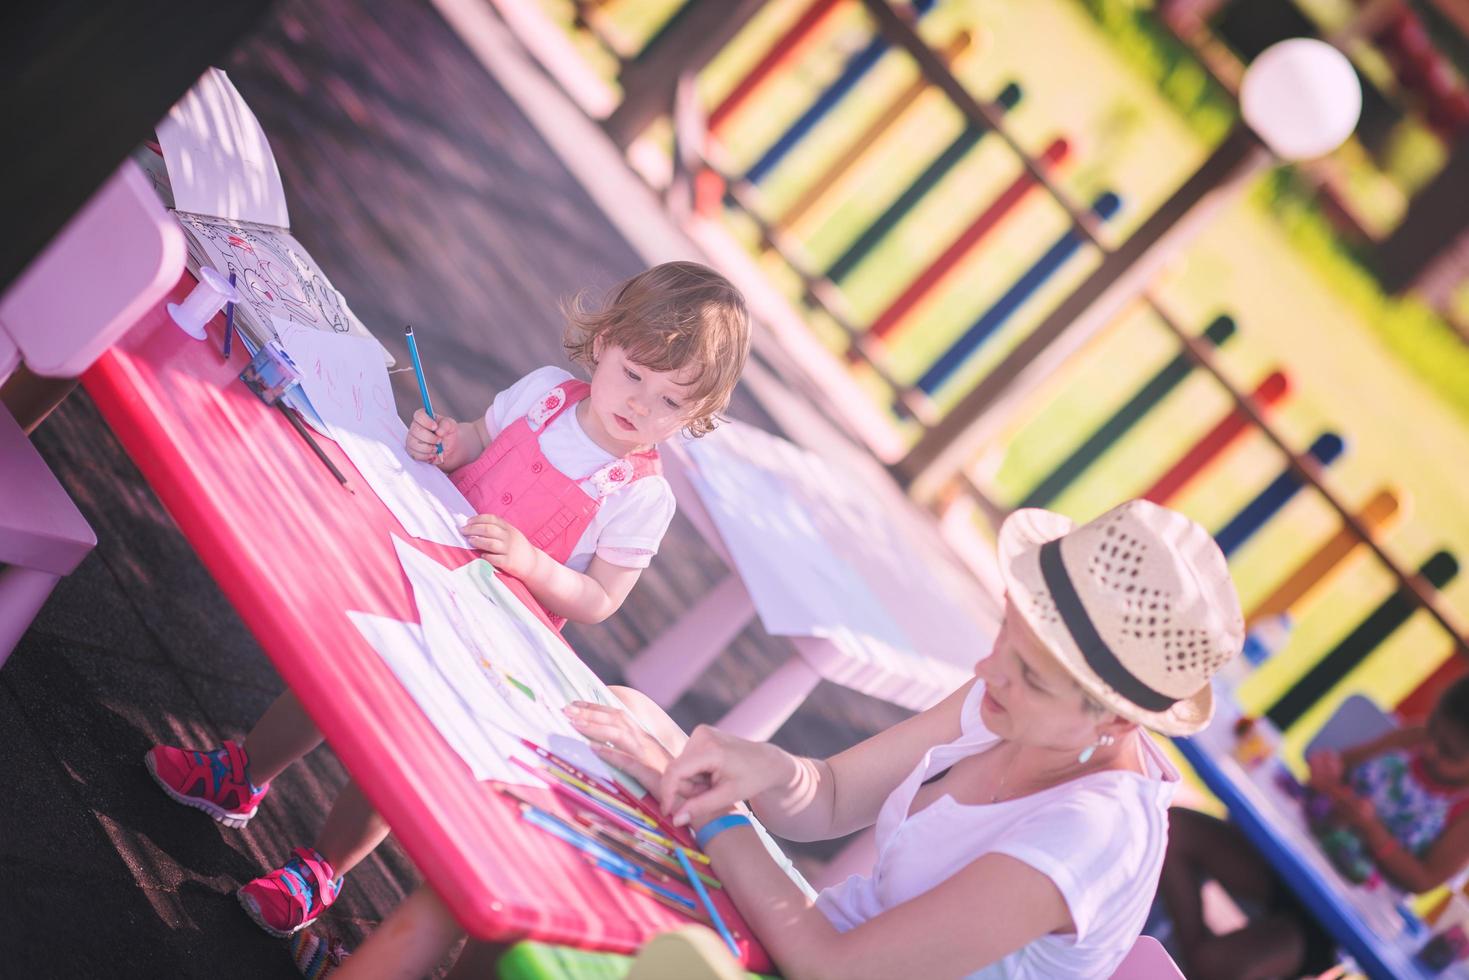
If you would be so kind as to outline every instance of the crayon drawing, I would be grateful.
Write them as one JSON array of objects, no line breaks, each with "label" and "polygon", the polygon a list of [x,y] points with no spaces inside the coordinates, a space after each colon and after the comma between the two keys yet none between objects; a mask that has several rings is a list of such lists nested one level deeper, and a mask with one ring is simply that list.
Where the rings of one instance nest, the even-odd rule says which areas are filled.
[{"label": "crayon drawing", "polygon": [[[243,298],[236,311],[236,323],[242,326],[257,346],[279,336],[272,320],[279,319],[317,330],[373,339],[305,249],[286,230],[183,212],[174,212],[186,234],[191,269],[209,266],[227,278],[233,272]],[[392,358],[382,351],[386,363],[392,364]]]}]

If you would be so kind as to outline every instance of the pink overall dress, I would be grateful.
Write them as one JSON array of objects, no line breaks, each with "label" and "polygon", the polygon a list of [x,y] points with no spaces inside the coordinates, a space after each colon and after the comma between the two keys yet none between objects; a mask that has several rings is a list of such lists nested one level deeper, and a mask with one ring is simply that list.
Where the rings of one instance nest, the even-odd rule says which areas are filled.
[{"label": "pink overall dress", "polygon": [[[478,513],[496,514],[523,532],[530,542],[560,563],[566,564],[579,540],[599,510],[604,497],[643,477],[661,474],[661,464],[656,448],[611,461],[589,475],[574,478],[562,473],[546,459],[539,445],[539,431],[590,394],[589,383],[570,378],[547,392],[526,415],[507,425],[476,460],[449,474],[452,481]],[[565,624],[564,617],[550,616],[557,630]],[[591,483],[595,497],[581,485]]]}]

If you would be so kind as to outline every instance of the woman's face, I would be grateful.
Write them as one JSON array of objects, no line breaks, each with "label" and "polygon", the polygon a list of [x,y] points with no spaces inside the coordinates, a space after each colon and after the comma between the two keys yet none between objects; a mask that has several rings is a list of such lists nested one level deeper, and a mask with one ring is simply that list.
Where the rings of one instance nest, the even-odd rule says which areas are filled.
[{"label": "woman's face", "polygon": [[981,715],[986,727],[1002,738],[1045,748],[1078,750],[1095,742],[1102,727],[1112,716],[1091,711],[1079,686],[1029,628],[1008,598],[1001,627],[992,652],[975,665],[975,675],[988,686],[981,702]]},{"label": "woman's face", "polygon": [[1427,724],[1428,738],[1424,753],[1425,759],[1434,775],[1446,782],[1455,783],[1469,783],[1469,735],[1459,723],[1436,711],[1430,717]]}]

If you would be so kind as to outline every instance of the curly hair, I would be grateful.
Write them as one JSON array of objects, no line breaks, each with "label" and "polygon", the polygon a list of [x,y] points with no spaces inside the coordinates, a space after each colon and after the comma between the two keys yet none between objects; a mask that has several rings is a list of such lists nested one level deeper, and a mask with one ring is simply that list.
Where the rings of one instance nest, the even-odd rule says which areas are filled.
[{"label": "curly hair", "polygon": [[599,307],[589,308],[580,294],[563,306],[567,322],[564,346],[571,359],[590,368],[596,366],[596,351],[610,345],[621,348],[631,361],[650,370],[667,373],[690,372],[690,418],[684,430],[694,438],[715,429],[745,366],[750,346],[750,318],[743,295],[724,276],[702,264],[680,261],[657,265],[617,285]]}]

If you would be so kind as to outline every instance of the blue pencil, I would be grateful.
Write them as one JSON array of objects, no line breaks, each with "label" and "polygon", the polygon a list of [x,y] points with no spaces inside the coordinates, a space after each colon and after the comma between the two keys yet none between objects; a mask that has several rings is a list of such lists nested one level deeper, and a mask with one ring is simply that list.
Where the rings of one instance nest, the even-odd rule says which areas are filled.
[{"label": "blue pencil", "polygon": [[629,873],[622,865],[615,865],[598,858],[589,856],[592,863],[599,868],[625,880],[633,881],[683,908],[693,911],[696,907],[688,899],[655,883],[634,866],[635,873]]},{"label": "blue pencil", "polygon": [[674,853],[713,925],[736,959],[740,958],[740,951],[733,938],[689,860],[682,850],[675,850]]},{"label": "blue pencil", "polygon": [[[233,321],[235,304],[229,301],[226,305],[226,327],[222,353],[225,360],[229,359],[232,349]],[[229,283],[233,290],[236,285],[236,272],[230,272]]]},{"label": "blue pencil", "polygon": [[[424,408],[431,419],[436,417],[432,406],[420,357],[417,349],[415,337],[412,326],[405,326],[405,337],[413,364]],[[442,454],[443,450],[442,442],[436,444],[436,452]]]}]

